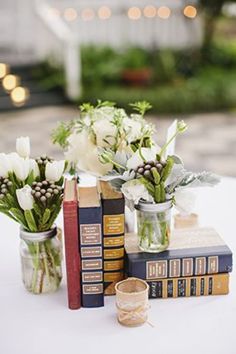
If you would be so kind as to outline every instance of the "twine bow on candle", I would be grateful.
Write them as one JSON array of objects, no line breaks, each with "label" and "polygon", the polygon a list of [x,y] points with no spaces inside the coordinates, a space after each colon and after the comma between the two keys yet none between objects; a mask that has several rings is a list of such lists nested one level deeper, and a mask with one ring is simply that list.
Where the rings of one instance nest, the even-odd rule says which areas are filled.
[{"label": "twine bow on candle", "polygon": [[[132,310],[130,310],[122,308],[116,303],[116,306],[118,310],[118,314],[119,320],[120,322],[125,324],[128,320],[132,320],[132,319],[136,322],[137,319],[141,319],[143,324],[145,322],[148,324],[152,327],[154,327],[154,326],[151,322],[146,319],[147,317],[147,311],[150,307],[149,303],[143,306],[143,304],[136,308]],[[128,306],[126,307],[130,307],[134,304],[131,303],[126,305]]]}]

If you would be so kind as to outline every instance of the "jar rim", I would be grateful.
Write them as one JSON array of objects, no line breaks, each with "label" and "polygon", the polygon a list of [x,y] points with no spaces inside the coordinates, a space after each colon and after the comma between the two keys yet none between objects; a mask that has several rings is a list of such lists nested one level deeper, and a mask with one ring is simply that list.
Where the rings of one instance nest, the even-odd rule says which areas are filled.
[{"label": "jar rim", "polygon": [[135,209],[141,211],[153,213],[151,212],[162,212],[166,211],[172,207],[172,200],[168,200],[164,202],[160,203],[153,203],[140,200],[138,204],[135,205]]},{"label": "jar rim", "polygon": [[57,233],[57,226],[54,224],[50,230],[37,232],[30,232],[26,230],[21,226],[20,229],[20,238],[25,241],[36,242],[41,242],[54,237]]}]

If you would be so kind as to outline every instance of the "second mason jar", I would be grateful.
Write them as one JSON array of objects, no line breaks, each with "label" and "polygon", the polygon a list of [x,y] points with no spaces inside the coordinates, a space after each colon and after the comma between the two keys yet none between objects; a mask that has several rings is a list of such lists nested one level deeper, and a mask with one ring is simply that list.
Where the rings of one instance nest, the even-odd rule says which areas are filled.
[{"label": "second mason jar", "polygon": [[171,216],[172,200],[161,203],[156,203],[156,204],[144,201],[140,201],[135,207],[137,211],[137,223],[138,231],[139,247],[142,251],[146,252],[155,253],[161,252],[167,249],[169,245],[170,232]]}]

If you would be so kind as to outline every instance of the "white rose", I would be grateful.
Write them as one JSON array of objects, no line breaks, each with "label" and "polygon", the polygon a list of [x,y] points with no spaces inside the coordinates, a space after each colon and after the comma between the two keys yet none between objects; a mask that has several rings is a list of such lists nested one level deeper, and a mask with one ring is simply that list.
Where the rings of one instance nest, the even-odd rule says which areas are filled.
[{"label": "white rose", "polygon": [[33,207],[34,200],[31,193],[32,191],[31,187],[29,185],[25,185],[23,188],[19,189],[16,190],[16,194],[18,202],[20,206],[24,211],[27,210],[31,210]]},{"label": "white rose", "polygon": [[60,180],[63,174],[65,167],[65,161],[63,160],[59,161],[48,162],[46,165],[45,172],[45,176],[48,181],[52,181],[56,182]]},{"label": "white rose", "polygon": [[176,190],[174,194],[175,200],[175,205],[178,210],[181,214],[187,214],[187,215],[191,213],[194,207],[196,199],[196,195],[192,192],[181,187],[177,189]]},{"label": "white rose", "polygon": [[117,133],[117,127],[106,119],[100,119],[96,121],[95,121],[93,125],[93,130],[96,136],[96,145],[100,147],[107,147],[114,144],[115,142],[115,137]]},{"label": "white rose", "polygon": [[11,164],[10,160],[9,155],[3,154],[5,153],[0,153],[0,177],[6,178],[7,176],[8,178],[8,173],[12,171]]},{"label": "white rose", "polygon": [[[87,156],[87,161],[83,163],[86,167],[87,168],[83,170],[86,172],[88,172],[97,176],[103,176],[107,174],[108,172],[112,170],[113,166],[112,164],[108,163],[103,164],[105,163],[100,162],[99,157],[99,153],[97,148],[95,147],[89,151],[88,152],[86,158]],[[78,165],[82,166],[81,165],[79,160]]]},{"label": "white rose", "polygon": [[12,170],[15,174],[17,178],[21,181],[25,181],[27,178],[31,170],[30,167],[30,160],[27,158],[24,159],[17,154],[16,153],[12,153],[10,154],[9,155],[10,159],[12,168]]},{"label": "white rose", "polygon": [[132,210],[134,209],[134,205],[138,204],[139,200],[143,199],[147,201],[153,202],[153,198],[152,197],[148,192],[145,186],[137,179],[134,179],[124,183],[121,188],[121,192],[124,194],[126,201],[127,206]]},{"label": "white rose", "polygon": [[28,158],[30,155],[30,141],[29,137],[20,137],[16,139],[16,150],[19,156],[24,158]]}]

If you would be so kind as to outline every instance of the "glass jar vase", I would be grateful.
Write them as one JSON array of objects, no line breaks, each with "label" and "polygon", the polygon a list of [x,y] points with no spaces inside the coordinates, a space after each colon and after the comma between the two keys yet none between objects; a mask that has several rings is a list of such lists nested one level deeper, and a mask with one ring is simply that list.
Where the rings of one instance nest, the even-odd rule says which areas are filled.
[{"label": "glass jar vase", "polygon": [[156,253],[161,252],[167,249],[169,245],[170,231],[171,215],[172,201],[167,201],[163,203],[152,204],[144,201],[140,201],[135,207],[137,211],[137,221],[138,231],[139,247],[142,251],[152,253]]},{"label": "glass jar vase", "polygon": [[21,240],[20,247],[20,251],[22,271],[22,279],[26,289],[34,294],[51,293],[57,290],[60,284],[62,278],[61,259],[62,259],[61,244],[59,237],[60,229],[59,231],[56,226],[47,231],[33,233],[26,231],[22,228],[20,230],[20,236]]}]

